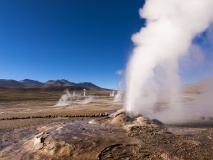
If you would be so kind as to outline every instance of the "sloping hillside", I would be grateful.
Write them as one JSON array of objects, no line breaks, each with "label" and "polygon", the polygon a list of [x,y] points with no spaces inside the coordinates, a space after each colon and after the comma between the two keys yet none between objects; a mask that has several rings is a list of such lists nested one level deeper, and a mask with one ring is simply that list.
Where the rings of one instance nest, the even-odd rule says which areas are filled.
[{"label": "sloping hillside", "polygon": [[206,78],[200,81],[194,83],[188,84],[183,86],[183,91],[187,93],[197,93],[197,94],[205,92],[211,90],[213,90],[213,77],[210,77]]}]

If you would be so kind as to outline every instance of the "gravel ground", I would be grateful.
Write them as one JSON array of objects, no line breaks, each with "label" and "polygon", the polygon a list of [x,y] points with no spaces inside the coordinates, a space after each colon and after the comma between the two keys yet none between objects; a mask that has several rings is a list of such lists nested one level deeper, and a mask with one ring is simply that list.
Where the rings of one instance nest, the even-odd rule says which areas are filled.
[{"label": "gravel ground", "polygon": [[[56,102],[48,101],[26,101],[8,102],[0,103],[0,159],[4,160],[15,159],[21,159],[25,160],[29,159],[66,160],[64,159],[77,160],[95,160],[93,159],[102,160],[114,159],[135,160],[147,159],[156,160],[211,160],[213,156],[213,125],[197,125],[193,124],[165,125],[156,120],[151,120],[143,116],[137,120],[129,117],[123,111],[123,115],[115,116],[108,116],[105,114],[121,108],[122,103],[112,103],[108,100],[103,99],[88,104],[67,106],[63,107],[52,107]],[[92,123],[88,123],[93,119]]]}]

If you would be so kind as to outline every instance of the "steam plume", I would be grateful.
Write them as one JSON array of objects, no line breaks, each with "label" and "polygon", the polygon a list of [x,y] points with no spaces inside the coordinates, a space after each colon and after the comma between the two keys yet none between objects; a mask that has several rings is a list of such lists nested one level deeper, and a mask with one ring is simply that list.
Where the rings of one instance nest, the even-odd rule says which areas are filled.
[{"label": "steam plume", "polygon": [[[177,93],[180,84],[179,71],[179,59],[186,54],[191,45],[192,41],[196,36],[198,34],[206,30],[209,25],[213,20],[213,0],[146,0],[144,7],[139,10],[140,16],[146,19],[146,27],[143,28],[137,33],[132,36],[132,41],[136,44],[128,64],[126,77],[127,79],[127,89],[125,105],[127,111],[131,113],[140,113],[152,116],[154,115],[153,111],[158,101],[164,100],[171,105],[170,110],[174,111],[179,115],[181,115],[181,109],[177,107],[180,100]],[[167,118],[174,117],[174,115],[170,115],[168,111]],[[164,95],[166,95],[166,99]]]},{"label": "steam plume", "polygon": [[63,94],[58,102],[55,106],[67,106],[71,104],[72,103],[71,99],[72,101],[71,96],[71,95],[68,89],[66,91],[65,89],[65,94]]}]

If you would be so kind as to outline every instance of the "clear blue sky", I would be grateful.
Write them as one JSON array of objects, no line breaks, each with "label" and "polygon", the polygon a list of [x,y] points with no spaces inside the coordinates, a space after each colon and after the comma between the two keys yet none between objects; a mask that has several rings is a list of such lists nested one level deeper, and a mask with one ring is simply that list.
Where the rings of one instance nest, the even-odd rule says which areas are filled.
[{"label": "clear blue sky", "polygon": [[[116,75],[116,71],[120,69],[125,69],[127,61],[133,47],[131,40],[131,35],[139,30],[144,24],[144,20],[139,18],[138,9],[144,4],[144,0],[0,0],[0,79],[10,79],[21,80],[27,78],[37,80],[44,82],[51,79],[66,79],[73,82],[91,82],[103,87],[115,88],[120,79],[118,75]],[[197,41],[201,43],[202,39]]]},{"label": "clear blue sky", "polygon": [[0,0],[0,7],[0,78],[21,80],[26,78],[44,81],[51,79],[66,79],[75,82],[89,81],[104,87],[116,87],[116,83],[120,80],[116,73],[120,69],[124,69],[133,46],[131,40],[131,35],[139,30],[144,21],[139,18],[138,9],[142,6],[144,2],[140,0]]}]

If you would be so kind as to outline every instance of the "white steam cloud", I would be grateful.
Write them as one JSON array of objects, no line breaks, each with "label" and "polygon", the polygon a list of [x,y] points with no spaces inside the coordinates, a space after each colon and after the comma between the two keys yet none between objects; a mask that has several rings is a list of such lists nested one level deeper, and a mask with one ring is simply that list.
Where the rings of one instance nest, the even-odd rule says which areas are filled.
[{"label": "white steam cloud", "polygon": [[[135,46],[133,53],[128,63],[126,79],[127,83],[127,88],[125,106],[126,110],[131,113],[141,113],[146,115],[156,117],[157,114],[161,120],[163,116],[168,119],[173,118],[177,115],[182,115],[182,111],[179,107],[180,98],[177,93],[180,85],[179,68],[179,61],[181,57],[185,56],[190,48],[193,39],[200,33],[206,30],[211,22],[213,21],[213,0],[146,0],[144,7],[139,10],[140,16],[146,19],[146,27],[143,28],[137,33],[132,36],[132,41],[134,42]],[[169,111],[156,114],[153,112],[157,110],[156,105],[159,102],[164,102],[170,106]],[[199,49],[194,47],[191,49],[197,49],[197,56],[200,56]],[[174,112],[176,114],[169,114]]]},{"label": "white steam cloud", "polygon": [[116,74],[119,76],[123,76],[124,72],[123,70],[117,70]]}]

